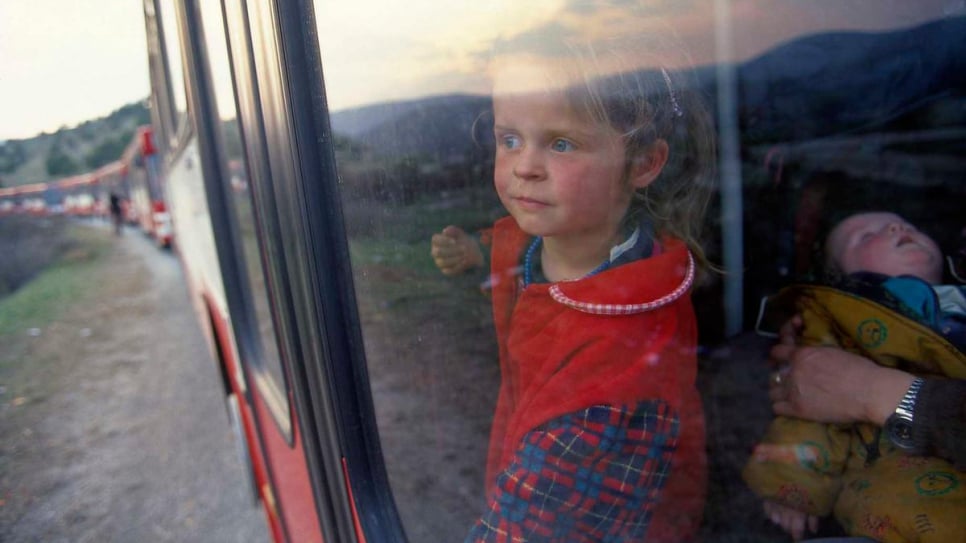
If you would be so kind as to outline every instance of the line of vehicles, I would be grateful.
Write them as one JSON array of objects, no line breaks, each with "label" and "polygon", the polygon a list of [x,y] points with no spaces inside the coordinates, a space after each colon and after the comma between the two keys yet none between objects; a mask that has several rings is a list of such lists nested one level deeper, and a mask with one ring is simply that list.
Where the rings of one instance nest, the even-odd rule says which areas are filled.
[{"label": "line of vehicles", "polygon": [[120,200],[122,220],[128,224],[137,225],[161,247],[170,247],[172,240],[172,229],[162,190],[160,173],[151,126],[137,127],[132,139],[119,158],[92,171],[66,177],[48,182],[0,188],[0,216],[14,214],[26,214],[35,216],[62,215],[77,217],[106,219],[110,217],[111,195]]},{"label": "line of vehicles", "polygon": [[[296,0],[143,0],[151,90],[151,126],[140,129],[120,160],[90,173],[39,185],[0,189],[0,213],[63,213],[82,217],[107,215],[110,193],[123,197],[127,221],[139,223],[161,245],[173,245],[184,266],[191,297],[222,379],[225,401],[253,489],[276,542],[456,541],[481,511],[483,466],[498,377],[487,303],[470,283],[442,279],[429,261],[428,237],[449,223],[470,229],[487,227],[502,212],[490,186],[492,148],[475,136],[487,102],[479,61],[494,43],[539,47],[544,26],[570,23],[587,32],[633,19],[622,2],[543,2],[539,11],[509,2],[428,2]],[[745,325],[759,295],[809,268],[817,218],[863,198],[870,206],[898,203],[913,221],[943,228],[954,224],[962,210],[966,92],[955,64],[966,51],[964,17],[950,17],[943,6],[911,10],[869,1],[858,20],[830,5],[786,17],[813,34],[807,41],[774,43],[772,52],[726,69],[701,70],[711,102],[718,96],[719,132],[737,135],[722,175],[735,175],[744,207],[718,208],[708,252],[714,260],[736,239],[748,265],[732,271],[745,290],[725,303],[720,276],[694,293],[704,341]],[[753,532],[776,536],[735,486],[709,504],[708,542]],[[766,28],[737,9],[669,9],[665,12],[698,35],[751,40]],[[825,49],[822,32],[859,25],[868,10],[883,15],[879,35],[836,33]],[[892,42],[908,47],[906,29],[933,20],[916,51],[877,60]],[[750,436],[744,420],[728,420],[713,396],[705,404],[720,432]],[[731,104],[715,94],[730,80],[738,94]],[[738,123],[728,127],[720,108],[733,108]],[[765,1],[751,4],[777,11],[794,7]],[[821,63],[809,55],[825,50]]]}]

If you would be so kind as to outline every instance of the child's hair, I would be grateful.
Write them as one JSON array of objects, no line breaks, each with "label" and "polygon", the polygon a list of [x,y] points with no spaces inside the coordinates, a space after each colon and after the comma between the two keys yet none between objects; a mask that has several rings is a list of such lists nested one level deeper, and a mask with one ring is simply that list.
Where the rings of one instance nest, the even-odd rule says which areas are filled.
[{"label": "child's hair", "polygon": [[707,263],[700,241],[705,212],[712,193],[715,161],[714,127],[703,99],[692,85],[683,84],[684,76],[664,68],[651,47],[656,44],[653,38],[647,40],[618,38],[591,42],[560,39],[556,44],[546,41],[542,42],[542,52],[552,51],[551,62],[541,59],[544,66],[552,64],[547,76],[559,81],[575,112],[595,122],[612,127],[625,137],[626,147],[625,176],[636,159],[658,140],[665,140],[669,149],[668,158],[659,177],[646,187],[636,191],[624,220],[625,224],[637,224],[644,213],[650,218],[658,235],[669,235],[684,240],[702,265]]},{"label": "child's hair", "polygon": [[855,214],[865,212],[863,207],[862,211],[837,209],[829,211],[819,219],[814,238],[812,241],[809,253],[809,262],[804,275],[801,279],[812,282],[827,284],[835,284],[844,279],[845,275],[838,263],[833,261],[827,245],[830,234],[843,221]]}]

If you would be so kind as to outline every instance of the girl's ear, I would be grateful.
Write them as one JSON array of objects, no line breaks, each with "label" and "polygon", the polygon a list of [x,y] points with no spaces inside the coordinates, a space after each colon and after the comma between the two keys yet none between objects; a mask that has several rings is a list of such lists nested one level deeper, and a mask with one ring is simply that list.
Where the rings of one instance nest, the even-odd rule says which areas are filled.
[{"label": "girl's ear", "polygon": [[644,188],[654,181],[660,174],[667,161],[669,153],[669,148],[667,142],[663,139],[658,139],[653,143],[638,156],[632,160],[629,179],[632,186],[636,189]]}]

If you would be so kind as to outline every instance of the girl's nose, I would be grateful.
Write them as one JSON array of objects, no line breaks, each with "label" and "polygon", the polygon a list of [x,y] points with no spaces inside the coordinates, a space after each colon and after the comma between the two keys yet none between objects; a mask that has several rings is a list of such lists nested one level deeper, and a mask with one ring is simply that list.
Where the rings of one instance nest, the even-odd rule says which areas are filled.
[{"label": "girl's nose", "polygon": [[521,179],[533,181],[542,179],[545,175],[545,169],[541,153],[537,150],[532,148],[524,148],[518,155],[513,169],[514,175]]}]

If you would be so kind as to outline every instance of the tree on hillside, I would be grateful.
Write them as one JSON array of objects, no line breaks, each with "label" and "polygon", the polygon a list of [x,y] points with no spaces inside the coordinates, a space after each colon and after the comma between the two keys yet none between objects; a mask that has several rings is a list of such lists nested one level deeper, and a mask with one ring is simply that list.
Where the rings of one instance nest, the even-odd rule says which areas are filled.
[{"label": "tree on hillside", "polygon": [[45,163],[48,175],[52,177],[68,175],[78,173],[80,169],[77,163],[61,149],[59,145],[53,145],[50,149]]},{"label": "tree on hillside", "polygon": [[125,105],[108,115],[106,120],[109,124],[116,125],[123,125],[126,121],[136,125],[150,124],[150,114],[145,101],[141,101]]},{"label": "tree on hillside", "polygon": [[0,173],[11,173],[22,165],[27,159],[26,153],[22,142],[17,140],[12,140],[0,145]]},{"label": "tree on hillside", "polygon": [[115,138],[109,138],[103,141],[99,144],[89,153],[85,156],[84,160],[89,168],[94,169],[118,159],[125,149],[128,143],[133,138],[133,131],[128,130]]}]

